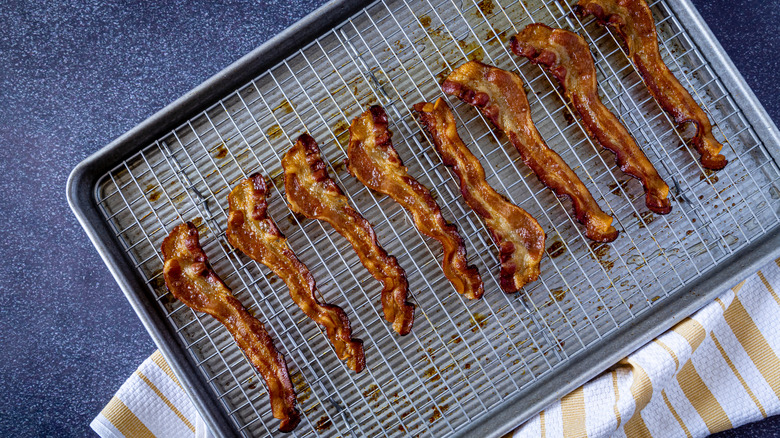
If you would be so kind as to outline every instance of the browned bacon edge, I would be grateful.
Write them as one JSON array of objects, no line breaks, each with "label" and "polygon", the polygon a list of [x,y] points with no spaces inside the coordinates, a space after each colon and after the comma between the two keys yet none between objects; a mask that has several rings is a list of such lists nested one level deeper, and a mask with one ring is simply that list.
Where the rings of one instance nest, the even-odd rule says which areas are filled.
[{"label": "browned bacon edge", "polygon": [[293,211],[313,219],[324,220],[349,241],[365,267],[384,286],[381,294],[383,311],[387,320],[392,323],[395,331],[402,335],[408,334],[411,330],[414,318],[414,306],[407,302],[408,284],[405,273],[398,263],[396,258],[390,255],[379,245],[372,225],[350,206],[346,197],[341,190],[329,176],[315,140],[307,134],[300,136],[295,144],[283,157],[282,164],[285,174],[285,189],[288,202]]},{"label": "browned bacon edge", "polygon": [[484,170],[480,162],[469,150],[459,137],[453,114],[443,99],[439,98],[435,103],[422,102],[414,105],[423,126],[430,136],[445,165],[450,166],[460,181],[460,191],[465,201],[473,211],[483,218],[493,240],[499,249],[499,260],[501,264],[499,282],[503,292],[510,293],[520,290],[524,285],[537,279],[540,272],[540,263],[545,247],[545,233],[536,220],[523,209],[513,204],[497,192],[486,182]]},{"label": "browned bacon edge", "polygon": [[211,268],[206,255],[200,246],[197,228],[192,223],[188,222],[174,228],[164,240],[162,246],[164,260],[164,279],[169,290],[175,297],[194,310],[211,315],[224,325],[264,379],[267,385],[274,417],[281,420],[279,429],[284,432],[291,432],[300,422],[300,415],[296,407],[296,397],[289,375],[284,356],[276,350],[270,337],[261,322],[251,315],[233,295],[231,291]]},{"label": "browned bacon edge", "polygon": [[541,182],[552,190],[556,195],[568,197],[572,202],[577,220],[586,226],[586,237],[599,242],[611,242],[617,238],[619,232],[612,226],[613,218],[602,210],[589,191],[576,174],[561,157],[546,144],[537,130],[531,118],[531,112],[521,78],[514,73],[476,61],[469,61],[451,72],[442,85],[442,90],[446,93],[457,97],[480,110],[493,124],[504,132],[520,154],[522,160],[534,172]]},{"label": "browned bacon edge", "polygon": [[375,105],[353,120],[350,127],[350,139],[348,149],[348,168],[351,174],[371,189],[389,196],[410,212],[417,228],[426,235],[439,241],[443,248],[442,268],[445,274],[458,292],[470,299],[480,298],[483,293],[483,283],[477,268],[467,262],[466,249],[456,227],[446,222],[439,206],[431,195],[429,190],[409,175],[391,141],[392,134],[388,128],[388,116],[381,106]]},{"label": "browned bacon edge", "polygon": [[356,372],[362,371],[365,365],[365,358],[362,341],[352,338],[350,323],[344,311],[338,306],[320,303],[317,298],[315,280],[309,270],[297,257],[271,217],[267,215],[266,187],[265,180],[261,174],[257,173],[239,183],[229,194],[229,215],[226,235],[229,243],[254,260],[267,266],[285,282],[294,301],[308,317],[324,327],[331,342],[339,358],[346,361],[348,366]]},{"label": "browned bacon edge", "polygon": [[594,138],[604,147],[615,153],[619,167],[625,173],[640,180],[646,192],[646,206],[652,211],[659,214],[668,214],[671,210],[671,204],[668,198],[669,188],[624,126],[603,104],[598,93],[596,70],[587,42],[579,34],[563,29],[554,29],[542,23],[532,23],[510,39],[511,48],[516,55],[527,58],[535,64],[544,66],[560,83],[566,96],[580,116],[589,135]]},{"label": "browned bacon edge", "polygon": [[644,0],[580,0],[574,9],[582,16],[593,15],[600,24],[614,28],[624,41],[630,57],[651,94],[665,111],[672,115],[677,124],[693,123],[697,131],[690,141],[701,156],[702,167],[713,170],[719,170],[725,167],[728,162],[721,152],[723,145],[716,140],[712,132],[712,125],[707,115],[669,69],[661,57],[655,23],[650,9]]}]

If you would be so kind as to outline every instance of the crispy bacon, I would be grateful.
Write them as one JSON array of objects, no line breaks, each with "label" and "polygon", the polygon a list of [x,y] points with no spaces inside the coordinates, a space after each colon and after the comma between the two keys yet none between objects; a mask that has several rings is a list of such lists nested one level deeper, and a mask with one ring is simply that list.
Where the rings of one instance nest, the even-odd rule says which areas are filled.
[{"label": "crispy bacon", "polygon": [[580,116],[589,135],[594,138],[603,146],[616,154],[618,164],[623,172],[640,180],[645,190],[647,207],[654,212],[667,215],[672,209],[668,198],[669,188],[626,129],[614,115],[604,106],[599,97],[595,65],[587,43],[581,36],[573,32],[561,29],[554,29],[540,23],[533,23],[511,39],[512,51],[519,56],[528,58],[532,63],[544,66],[562,85],[566,96]]},{"label": "crispy bacon", "polygon": [[523,209],[513,204],[497,192],[486,182],[484,170],[478,159],[473,155],[459,137],[453,114],[443,99],[439,98],[435,103],[422,102],[414,106],[424,127],[428,132],[445,165],[451,167],[459,179],[462,196],[471,209],[483,218],[492,238],[498,247],[501,266],[499,278],[501,288],[507,293],[516,292],[526,284],[537,279],[540,272],[539,266],[545,247],[545,233],[536,220]]},{"label": "crispy bacon", "polygon": [[522,159],[545,185],[550,188],[559,196],[567,196],[572,200],[577,220],[586,226],[586,234],[590,239],[601,242],[614,241],[618,234],[617,230],[611,225],[613,218],[602,211],[584,184],[560,156],[547,146],[535,127],[531,118],[529,104],[520,77],[513,73],[475,61],[470,61],[456,69],[449,75],[442,85],[443,92],[457,97],[467,103],[476,107],[500,129],[504,131],[520,154]]},{"label": "crispy bacon", "polygon": [[267,266],[286,283],[292,298],[308,317],[324,327],[338,357],[347,362],[348,366],[356,372],[361,372],[365,364],[365,359],[362,340],[352,338],[350,323],[344,311],[338,306],[320,303],[315,294],[315,281],[309,270],[297,257],[288,245],[287,240],[267,213],[266,185],[262,175],[254,174],[237,185],[229,194],[229,214],[227,232],[227,238],[230,244],[254,260]]},{"label": "crispy bacon", "polygon": [[409,175],[391,141],[392,134],[388,129],[388,119],[384,109],[379,105],[371,107],[359,117],[353,120],[350,127],[350,138],[348,150],[348,168],[351,174],[371,189],[389,196],[410,212],[418,229],[426,235],[439,241],[443,247],[443,271],[458,292],[471,299],[481,298],[483,291],[483,285],[481,277],[476,267],[468,264],[465,247],[456,227],[446,222],[438,205],[426,187]]},{"label": "crispy bacon", "polygon": [[282,164],[285,174],[285,186],[286,196],[292,210],[309,218],[326,221],[349,241],[365,267],[377,280],[383,283],[382,298],[382,305],[386,320],[391,322],[395,331],[402,335],[408,334],[412,328],[414,316],[414,306],[406,302],[408,286],[405,272],[399,265],[395,257],[391,256],[378,244],[375,233],[370,223],[349,205],[348,200],[341,190],[329,176],[315,140],[307,134],[300,136],[295,144],[283,157]]},{"label": "crispy bacon", "polygon": [[168,289],[175,297],[194,310],[211,315],[224,325],[264,379],[267,385],[274,417],[282,421],[279,428],[283,432],[292,431],[300,421],[300,415],[296,407],[296,398],[290,378],[284,356],[275,349],[272,340],[261,322],[251,315],[233,295],[231,291],[210,267],[205,253],[201,248],[197,229],[191,222],[177,226],[163,241],[162,250],[164,261],[164,278]]},{"label": "crispy bacon", "polygon": [[580,0],[575,7],[581,16],[594,15],[599,23],[613,27],[623,39],[628,50],[628,54],[642,77],[649,91],[664,110],[671,114],[677,124],[692,123],[696,129],[696,133],[691,142],[701,156],[701,162],[704,167],[713,170],[723,169],[728,162],[720,152],[723,147],[714,137],[710,120],[705,113],[688,92],[674,76],[664,62],[660,54],[654,20],[650,9],[644,0]]}]

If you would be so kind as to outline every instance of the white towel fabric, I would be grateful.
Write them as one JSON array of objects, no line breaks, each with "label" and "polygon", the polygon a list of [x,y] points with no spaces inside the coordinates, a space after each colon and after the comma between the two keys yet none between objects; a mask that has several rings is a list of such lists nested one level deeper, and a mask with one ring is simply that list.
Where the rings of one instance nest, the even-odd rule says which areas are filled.
[{"label": "white towel fabric", "polygon": [[211,434],[159,351],[156,351],[131,375],[101,412],[90,425],[97,434],[104,438],[144,438],[151,437],[170,438],[185,437],[210,438]]},{"label": "white towel fabric", "polygon": [[606,372],[554,403],[520,427],[510,436],[517,437],[702,437],[780,413],[780,310],[780,260],[764,267],[751,277],[623,360]]},{"label": "white towel fabric", "polygon": [[[780,259],[764,267],[758,272],[667,332],[628,356],[609,370],[572,392],[517,428],[509,437],[701,437],[780,413],[780,323]],[[206,438],[211,435],[158,351],[154,352],[127,381],[90,425],[103,438],[141,437],[190,438]]]}]

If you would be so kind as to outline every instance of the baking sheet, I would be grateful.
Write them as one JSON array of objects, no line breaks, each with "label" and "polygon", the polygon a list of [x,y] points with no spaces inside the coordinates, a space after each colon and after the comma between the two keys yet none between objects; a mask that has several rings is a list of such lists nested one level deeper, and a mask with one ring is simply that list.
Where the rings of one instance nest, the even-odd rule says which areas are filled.
[{"label": "baking sheet", "polygon": [[[86,220],[84,205],[70,199],[87,230],[100,220],[111,228],[108,234],[93,237],[175,368],[194,385],[207,383],[194,397],[214,429],[229,433],[231,428],[251,437],[276,432],[263,383],[219,324],[182,306],[167,293],[160,276],[159,244],[173,225],[200,217],[201,241],[215,268],[243,302],[264,321],[287,358],[305,418],[295,435],[442,435],[462,433],[493,419],[489,433],[498,434],[572,386],[614,362],[616,339],[625,349],[667,326],[703,301],[691,298],[690,288],[703,280],[713,281],[713,268],[729,275],[718,283],[725,288],[746,267],[733,265],[734,255],[764,241],[742,261],[751,264],[772,252],[778,218],[778,170],[766,147],[776,132],[748,94],[733,85],[733,74],[714,47],[695,44],[707,31],[694,21],[695,12],[669,9],[664,1],[653,4],[667,62],[710,113],[732,164],[719,173],[704,172],[643,86],[610,34],[594,24],[569,16],[567,7],[553,2],[407,1],[375,3],[268,70],[173,130],[154,130],[145,146],[119,142],[109,150],[118,165],[107,172],[93,172],[97,219]],[[440,96],[438,82],[468,57],[520,72],[526,81],[534,118],[544,139],[570,163],[605,209],[615,216],[622,234],[614,244],[595,244],[585,239],[568,212],[571,207],[544,188],[518,160],[517,152],[474,109],[454,101],[461,136],[484,163],[490,183],[537,218],[549,236],[540,280],[513,297],[501,293],[494,279],[498,264],[491,241],[477,217],[461,202],[455,182],[421,132],[408,107]],[[604,103],[620,115],[665,179],[676,187],[673,213],[665,218],[645,211],[641,187],[614,168],[614,157],[591,143],[565,106],[554,85],[540,69],[510,55],[504,41],[533,20],[585,32],[597,60]],[[417,311],[414,334],[400,339],[382,320],[378,299],[379,289],[340,236],[326,226],[292,216],[283,202],[279,157],[304,130],[318,139],[332,173],[358,209],[374,224],[381,243],[406,268]],[[387,106],[397,150],[414,175],[434,192],[448,220],[456,222],[487,285],[484,299],[469,303],[457,295],[441,273],[437,243],[418,234],[407,214],[390,200],[370,192],[347,174],[342,164],[349,120],[375,102]],[[230,250],[223,240],[228,192],[242,177],[259,169],[274,181],[269,210],[301,259],[312,270],[325,300],[343,306],[366,345],[367,371],[356,376],[336,359],[321,331],[293,305],[283,284],[265,268]],[[129,261],[142,285],[131,285],[118,265]],[[143,149],[130,157],[132,147]]]}]

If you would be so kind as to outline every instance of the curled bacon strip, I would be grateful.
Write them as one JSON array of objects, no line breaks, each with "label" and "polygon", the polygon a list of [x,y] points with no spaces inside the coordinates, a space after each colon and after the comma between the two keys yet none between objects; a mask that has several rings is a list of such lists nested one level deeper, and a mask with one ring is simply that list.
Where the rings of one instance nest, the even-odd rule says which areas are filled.
[{"label": "curled bacon strip", "polygon": [[693,123],[697,131],[691,142],[701,156],[701,162],[704,167],[713,170],[723,169],[728,162],[720,152],[723,147],[714,137],[710,120],[705,113],[688,92],[671,72],[664,62],[660,54],[654,20],[650,9],[644,0],[580,0],[574,8],[583,16],[594,15],[599,23],[613,27],[623,39],[628,50],[628,54],[642,77],[649,91],[664,110],[672,115],[677,124]]},{"label": "curled bacon strip", "polygon": [[292,210],[307,217],[328,222],[350,242],[366,269],[379,281],[383,283],[382,298],[382,305],[386,320],[391,322],[395,331],[402,335],[408,334],[413,324],[414,314],[414,306],[406,302],[408,286],[405,272],[399,265],[395,257],[391,256],[378,244],[375,233],[370,223],[350,206],[346,197],[341,190],[329,176],[315,140],[307,134],[300,136],[295,144],[283,157],[282,164],[285,174],[285,186],[286,196]]},{"label": "curled bacon strip", "polygon": [[528,58],[532,63],[543,65],[562,85],[566,96],[582,119],[587,132],[603,146],[616,154],[618,164],[623,172],[640,180],[645,190],[647,207],[652,211],[661,214],[668,214],[672,209],[668,198],[669,188],[626,129],[614,115],[604,106],[599,97],[595,65],[587,43],[581,36],[573,32],[561,29],[554,29],[540,23],[533,23],[511,38],[512,51],[519,56]]},{"label": "curled bacon strip", "polygon": [[500,286],[507,293],[516,292],[526,284],[537,279],[540,272],[539,266],[545,247],[545,233],[536,220],[523,209],[513,204],[497,192],[486,182],[484,170],[478,159],[473,155],[459,137],[452,112],[443,99],[439,98],[435,103],[424,102],[416,104],[414,108],[419,114],[421,122],[432,138],[434,145],[445,165],[451,167],[459,179],[462,196],[471,209],[483,218],[492,238],[498,247],[501,266],[500,275]]},{"label": "curled bacon strip", "polygon": [[586,226],[586,234],[590,239],[601,242],[610,242],[616,239],[618,232],[611,224],[614,219],[602,211],[584,184],[560,156],[547,146],[535,127],[531,118],[530,108],[520,77],[513,73],[475,61],[470,61],[456,69],[448,76],[442,85],[443,92],[457,97],[467,103],[476,107],[501,130],[505,132],[520,154],[522,159],[545,185],[550,188],[559,196],[567,196],[572,200],[577,220]]},{"label": "curled bacon strip", "polygon": [[268,388],[274,418],[281,420],[279,429],[284,432],[292,431],[300,421],[300,415],[296,407],[296,398],[290,378],[284,356],[275,349],[272,340],[261,322],[251,315],[233,295],[231,291],[210,267],[205,253],[201,248],[197,229],[191,222],[177,226],[163,241],[162,250],[164,261],[164,276],[167,288],[175,297],[194,310],[211,315],[224,325],[264,379]]},{"label": "curled bacon strip", "polygon": [[346,361],[349,367],[357,372],[363,371],[365,360],[362,340],[352,338],[350,323],[344,311],[338,306],[320,303],[315,294],[315,280],[305,265],[301,262],[290,248],[285,237],[279,230],[272,218],[267,215],[266,184],[261,174],[254,174],[237,185],[229,194],[229,212],[227,236],[229,243],[251,258],[267,266],[286,283],[292,298],[307,316],[325,328],[339,358]]},{"label": "curled bacon strip", "polygon": [[360,116],[353,120],[350,127],[350,140],[348,150],[349,161],[348,166],[349,172],[369,188],[389,196],[410,212],[418,229],[430,237],[439,241],[443,247],[443,257],[442,264],[445,275],[455,287],[457,291],[470,299],[480,298],[483,293],[483,285],[481,277],[476,267],[467,263],[466,249],[456,227],[446,222],[438,205],[426,187],[409,175],[391,141],[392,134],[388,129],[388,120],[385,110],[380,106],[372,106]]}]

